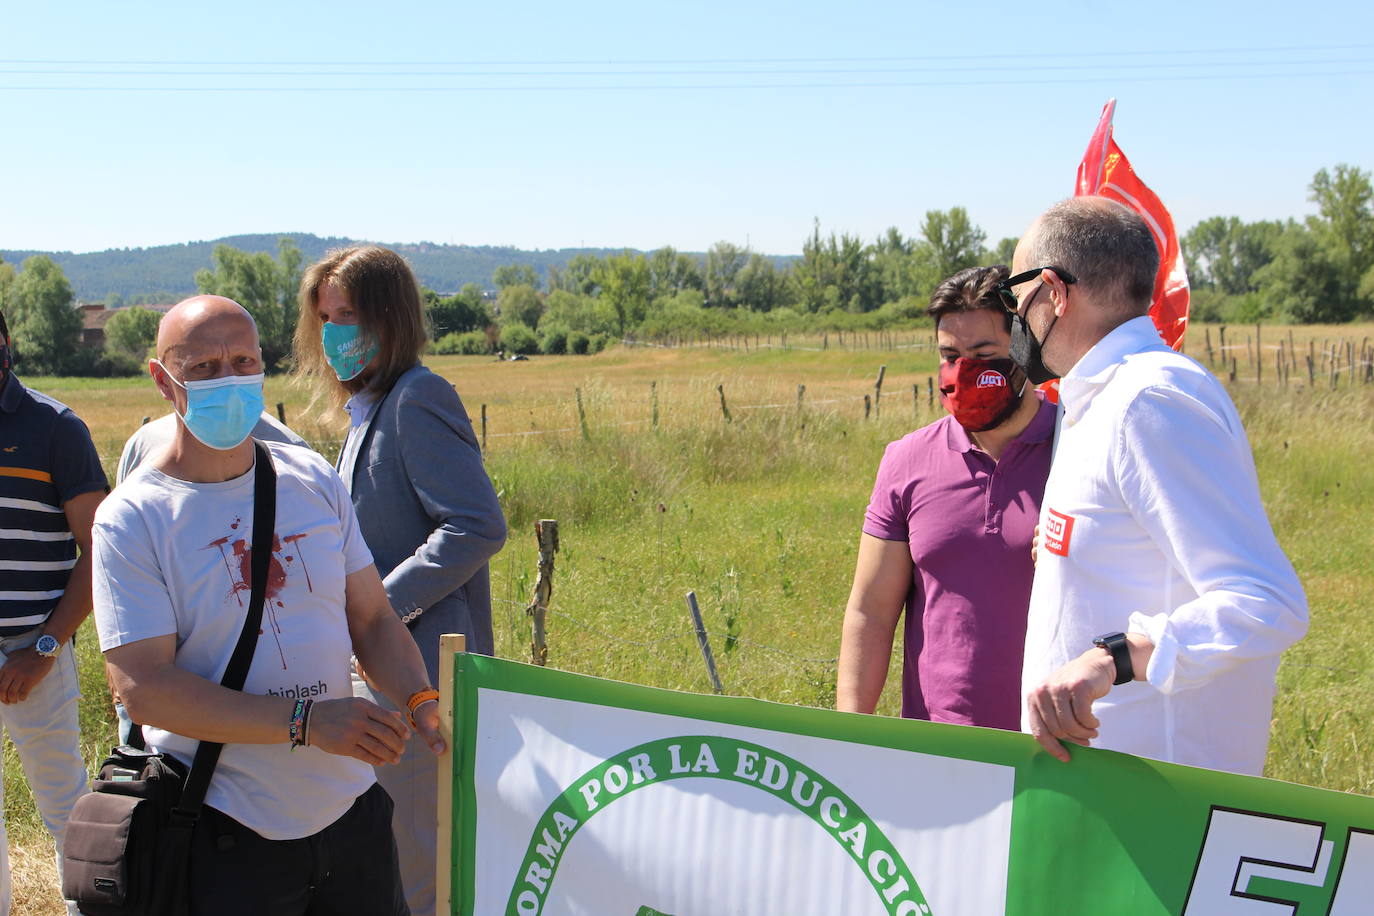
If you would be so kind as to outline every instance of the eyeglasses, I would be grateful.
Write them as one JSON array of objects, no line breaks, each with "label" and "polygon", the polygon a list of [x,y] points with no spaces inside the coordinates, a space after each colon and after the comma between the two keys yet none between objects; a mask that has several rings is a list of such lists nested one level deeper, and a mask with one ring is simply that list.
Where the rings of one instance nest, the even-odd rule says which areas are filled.
[{"label": "eyeglasses", "polygon": [[1020,306],[1018,300],[1012,291],[1012,287],[1024,283],[1037,277],[1045,270],[1053,271],[1061,281],[1067,284],[1077,283],[1076,277],[1063,268],[1052,266],[1047,266],[1028,270],[1010,277],[998,283],[995,287],[995,291],[1008,311],[1017,312]]}]

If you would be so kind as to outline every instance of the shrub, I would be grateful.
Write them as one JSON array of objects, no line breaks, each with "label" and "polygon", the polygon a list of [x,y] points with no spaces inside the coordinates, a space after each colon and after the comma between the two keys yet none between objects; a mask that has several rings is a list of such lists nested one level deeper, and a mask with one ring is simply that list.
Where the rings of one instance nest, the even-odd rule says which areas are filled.
[{"label": "shrub", "polygon": [[567,352],[574,354],[583,355],[588,353],[590,348],[590,339],[588,334],[579,330],[575,330],[568,334],[566,343],[567,347]]},{"label": "shrub", "polygon": [[524,324],[512,323],[502,327],[500,338],[500,347],[508,353],[521,354],[533,354],[539,352],[539,342],[533,330]]},{"label": "shrub", "polygon": [[474,330],[459,335],[458,346],[458,352],[463,355],[485,355],[492,352],[489,335],[484,330]]},{"label": "shrub", "polygon": [[135,376],[145,372],[145,359],[138,356],[115,349],[99,349],[91,347],[79,346],[68,356],[65,371],[72,375],[87,377],[110,377]]},{"label": "shrub", "polygon": [[441,355],[484,355],[491,352],[487,335],[482,331],[468,331],[470,332],[445,334],[432,345],[432,352]]},{"label": "shrub", "polygon": [[540,334],[540,350],[546,354],[563,354],[568,352],[569,329],[565,326],[556,324],[550,324],[546,323],[546,327],[542,328]]},{"label": "shrub", "polygon": [[449,333],[443,335],[433,342],[429,349],[432,352],[438,355],[454,355],[460,352],[459,347],[459,339],[460,335],[457,333]]}]

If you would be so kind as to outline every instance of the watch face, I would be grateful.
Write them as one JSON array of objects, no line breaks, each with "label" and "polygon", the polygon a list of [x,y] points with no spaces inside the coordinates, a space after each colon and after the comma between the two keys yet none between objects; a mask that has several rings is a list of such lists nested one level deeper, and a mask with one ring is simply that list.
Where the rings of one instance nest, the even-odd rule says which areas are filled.
[{"label": "watch face", "polygon": [[53,636],[45,634],[38,639],[35,645],[36,651],[41,655],[48,656],[55,655],[60,645]]}]

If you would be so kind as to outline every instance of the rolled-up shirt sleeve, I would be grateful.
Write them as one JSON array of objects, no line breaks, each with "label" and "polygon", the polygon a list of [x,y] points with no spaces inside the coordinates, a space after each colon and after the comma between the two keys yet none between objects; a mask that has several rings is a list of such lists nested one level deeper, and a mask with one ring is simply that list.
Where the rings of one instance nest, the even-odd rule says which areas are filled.
[{"label": "rolled-up shirt sleeve", "polygon": [[[1276,656],[1306,633],[1308,622],[1307,600],[1296,573],[1276,539],[1262,504],[1248,442],[1233,410],[1204,402],[1205,394],[1163,387],[1143,389],[1124,413],[1113,456],[1124,501],[1169,563],[1168,576],[1180,576],[1197,596],[1176,606],[1133,609],[1128,629],[1148,635],[1155,645],[1146,679],[1164,694],[1195,688],[1242,662]],[[1161,589],[1162,598],[1174,589]]]}]

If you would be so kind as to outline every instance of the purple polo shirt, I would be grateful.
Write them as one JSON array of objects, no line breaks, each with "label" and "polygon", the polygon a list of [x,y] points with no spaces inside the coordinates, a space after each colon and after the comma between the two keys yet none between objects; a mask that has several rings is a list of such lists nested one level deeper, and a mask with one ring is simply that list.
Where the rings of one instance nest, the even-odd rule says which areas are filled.
[{"label": "purple polo shirt", "polygon": [[1020,726],[1020,686],[1027,613],[1034,569],[1030,545],[1050,467],[1056,407],[1045,401],[1029,425],[996,462],[972,445],[967,433],[950,415],[889,444],[882,459],[862,530],[879,539],[908,542],[915,570],[906,603],[902,716],[1015,730]]}]

